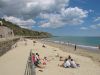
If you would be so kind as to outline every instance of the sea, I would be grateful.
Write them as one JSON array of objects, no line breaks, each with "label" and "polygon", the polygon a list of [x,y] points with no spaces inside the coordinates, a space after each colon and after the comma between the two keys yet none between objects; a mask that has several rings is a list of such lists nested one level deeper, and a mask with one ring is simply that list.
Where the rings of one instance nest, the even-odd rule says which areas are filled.
[{"label": "sea", "polygon": [[85,48],[89,49],[98,50],[98,46],[100,46],[100,37],[90,37],[76,36],[54,36],[56,37],[52,37],[47,40],[51,40],[55,42],[62,42],[66,44],[67,43],[71,44],[72,45],[77,45],[79,47]]}]

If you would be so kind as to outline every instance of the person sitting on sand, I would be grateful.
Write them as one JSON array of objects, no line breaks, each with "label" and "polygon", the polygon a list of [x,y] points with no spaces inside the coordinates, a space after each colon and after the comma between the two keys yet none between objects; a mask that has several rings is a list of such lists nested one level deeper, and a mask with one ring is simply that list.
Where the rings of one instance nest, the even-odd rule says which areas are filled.
[{"label": "person sitting on sand", "polygon": [[68,58],[69,62],[70,62],[72,58],[69,54]]},{"label": "person sitting on sand", "polygon": [[72,68],[77,68],[77,66],[74,60],[72,58],[70,62]]},{"label": "person sitting on sand", "polygon": [[36,41],[33,41],[33,46],[35,46]]},{"label": "person sitting on sand", "polygon": [[69,54],[68,59],[69,60],[71,60],[71,56]]},{"label": "person sitting on sand", "polygon": [[78,63],[77,65],[73,59],[71,59],[70,63],[72,68],[75,68],[80,67]]},{"label": "person sitting on sand", "polygon": [[39,54],[37,53],[36,52],[36,56],[33,52],[31,58],[32,62],[32,66],[33,68],[36,67],[40,68],[44,68],[44,67],[41,63],[39,58]]},{"label": "person sitting on sand", "polygon": [[[33,63],[36,67],[39,63],[38,58],[38,56],[33,53],[32,52],[31,61],[32,59],[32,65]],[[37,54],[37,53],[36,52],[36,54]]]},{"label": "person sitting on sand", "polygon": [[65,68],[69,68],[71,65],[69,60],[67,59],[66,58],[63,65]]},{"label": "person sitting on sand", "polygon": [[35,59],[38,64],[41,63],[40,60],[39,54],[37,53],[36,52]]},{"label": "person sitting on sand", "polygon": [[33,52],[31,56],[32,67],[33,69],[36,65],[37,67],[37,64],[35,58],[35,54]]},{"label": "person sitting on sand", "polygon": [[46,65],[48,60],[47,61],[47,57],[44,57],[43,62],[42,61],[43,65]]},{"label": "person sitting on sand", "polygon": [[41,46],[45,48],[46,47],[44,44]]},{"label": "person sitting on sand", "polygon": [[65,57],[60,56],[59,59],[59,61],[64,61],[65,59]]},{"label": "person sitting on sand", "polygon": [[63,61],[63,57],[61,55],[59,58],[60,61]]},{"label": "person sitting on sand", "polygon": [[33,41],[33,43],[36,43],[36,41]]},{"label": "person sitting on sand", "polygon": [[35,58],[35,54],[33,52],[32,54],[32,58],[31,56],[32,63],[35,63],[36,62]]}]

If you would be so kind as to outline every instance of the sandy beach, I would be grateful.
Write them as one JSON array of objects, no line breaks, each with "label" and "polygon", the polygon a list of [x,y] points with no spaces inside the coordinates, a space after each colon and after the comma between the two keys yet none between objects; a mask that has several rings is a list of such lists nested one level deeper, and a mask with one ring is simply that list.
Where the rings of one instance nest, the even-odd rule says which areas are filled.
[{"label": "sandy beach", "polygon": [[[48,59],[49,60],[51,60],[47,62],[47,64],[44,69],[36,68],[35,67],[36,75],[67,75],[65,74],[72,75],[100,75],[100,66],[98,66],[98,64],[90,58],[85,56],[81,56],[77,54],[70,53],[62,51],[60,48],[54,47],[46,44],[46,48],[43,48],[42,45],[44,44],[38,41],[37,42],[34,46],[33,44],[33,40],[31,40],[27,39],[27,44],[26,46],[24,41],[18,41],[17,43],[18,47],[14,48],[2,56],[0,58],[0,75],[24,75],[25,70],[27,62],[28,57],[31,49],[33,53],[34,53],[38,52],[40,55],[41,60],[45,55]],[[59,57],[56,57],[57,52],[60,55],[58,56],[68,57],[68,55],[72,55],[71,56],[75,61],[76,62],[80,64],[80,67],[76,68],[67,68],[59,67],[58,64],[62,64],[63,62],[64,61],[59,61]],[[38,70],[43,70],[43,72],[42,72]],[[69,46],[68,48],[70,48]]]},{"label": "sandy beach", "polygon": [[95,60],[95,64],[96,62],[100,67],[100,50],[94,50],[88,49],[77,47],[75,51],[75,49],[74,46],[64,44],[56,43],[49,41],[46,40],[42,41],[40,39],[40,42],[47,44],[54,47],[58,48],[63,51],[66,52],[74,54],[83,56],[91,58],[94,62]]}]

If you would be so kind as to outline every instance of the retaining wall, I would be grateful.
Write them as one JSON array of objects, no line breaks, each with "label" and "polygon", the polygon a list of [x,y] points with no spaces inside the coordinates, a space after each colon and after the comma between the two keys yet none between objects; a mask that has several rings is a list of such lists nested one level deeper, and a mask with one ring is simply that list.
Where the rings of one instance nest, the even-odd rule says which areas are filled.
[{"label": "retaining wall", "polygon": [[14,39],[7,40],[5,41],[1,41],[0,44],[0,56],[1,56],[7,52],[12,48],[12,44],[13,46],[19,39],[20,38],[16,38]]}]

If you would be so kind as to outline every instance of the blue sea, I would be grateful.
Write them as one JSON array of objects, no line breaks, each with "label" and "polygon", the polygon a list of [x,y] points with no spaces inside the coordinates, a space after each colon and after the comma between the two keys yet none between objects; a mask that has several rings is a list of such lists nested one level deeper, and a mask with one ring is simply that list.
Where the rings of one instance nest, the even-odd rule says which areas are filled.
[{"label": "blue sea", "polygon": [[94,47],[94,48],[98,47],[99,44],[100,46],[100,37],[90,37],[76,36],[59,36],[55,37],[49,38],[49,40],[57,41],[61,41],[67,43],[68,42],[72,44],[75,44],[82,47]]}]

